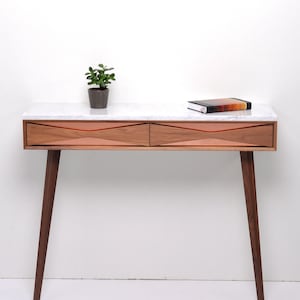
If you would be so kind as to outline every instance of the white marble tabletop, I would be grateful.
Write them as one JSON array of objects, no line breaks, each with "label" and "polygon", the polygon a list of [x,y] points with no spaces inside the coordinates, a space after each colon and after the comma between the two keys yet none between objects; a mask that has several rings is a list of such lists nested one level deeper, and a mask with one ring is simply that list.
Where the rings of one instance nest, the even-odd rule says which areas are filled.
[{"label": "white marble tabletop", "polygon": [[23,120],[69,120],[122,121],[153,121],[157,120],[164,121],[247,121],[277,121],[277,116],[269,105],[252,103],[252,109],[244,111],[222,112],[205,114],[187,109],[187,103],[126,103],[110,103],[106,109],[91,109],[88,103],[34,103],[23,115]]}]

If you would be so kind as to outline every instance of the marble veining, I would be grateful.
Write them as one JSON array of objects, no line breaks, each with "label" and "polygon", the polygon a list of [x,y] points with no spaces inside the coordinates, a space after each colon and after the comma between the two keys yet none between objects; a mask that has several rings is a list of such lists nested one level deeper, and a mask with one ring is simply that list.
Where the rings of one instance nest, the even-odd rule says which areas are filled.
[{"label": "marble veining", "polygon": [[23,115],[23,120],[72,120],[119,121],[123,120],[134,121],[153,121],[157,120],[166,121],[277,121],[277,116],[269,105],[263,104],[258,104],[252,103],[252,110],[214,113],[205,114],[187,109],[187,103],[127,103],[110,103],[106,109],[91,109],[88,103],[34,103]]}]

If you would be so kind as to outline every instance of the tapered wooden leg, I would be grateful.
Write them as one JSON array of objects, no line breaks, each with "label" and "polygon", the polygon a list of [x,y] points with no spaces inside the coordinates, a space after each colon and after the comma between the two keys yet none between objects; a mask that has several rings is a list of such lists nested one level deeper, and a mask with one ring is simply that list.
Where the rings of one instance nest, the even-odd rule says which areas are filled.
[{"label": "tapered wooden leg", "polygon": [[259,227],[258,223],[257,200],[256,194],[255,173],[254,168],[253,151],[247,152],[240,152],[243,177],[245,196],[247,209],[249,229],[251,242],[252,254],[256,285],[257,297],[258,300],[264,300],[263,279],[262,274],[261,255],[260,246]]},{"label": "tapered wooden leg", "polygon": [[42,213],[41,220],[39,241],[37,262],[34,293],[34,300],[40,300],[41,291],[44,271],[47,250],[48,240],[50,228],[53,206],[59,163],[60,155],[60,150],[48,150],[47,162],[45,180]]}]

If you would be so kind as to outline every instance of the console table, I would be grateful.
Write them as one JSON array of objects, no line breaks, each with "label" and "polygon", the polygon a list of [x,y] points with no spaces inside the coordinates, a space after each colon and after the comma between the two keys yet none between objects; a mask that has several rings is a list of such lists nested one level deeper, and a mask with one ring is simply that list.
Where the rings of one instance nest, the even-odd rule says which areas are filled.
[{"label": "console table", "polygon": [[259,231],[256,192],[253,151],[276,151],[277,117],[270,107],[266,105],[253,105],[252,110],[208,114],[204,114],[186,109],[186,103],[178,104],[154,104],[117,103],[105,109],[90,109],[87,104],[74,103],[64,104],[54,104],[40,103],[32,106],[28,111],[23,114],[23,136],[25,149],[42,149],[48,151],[45,180],[37,263],[35,281],[34,300],[40,299],[47,249],[59,162],[61,150],[73,150],[78,149],[93,150],[190,150],[220,150],[225,151],[232,150],[240,152],[242,170],[250,236],[257,295],[257,300],[264,300]]}]

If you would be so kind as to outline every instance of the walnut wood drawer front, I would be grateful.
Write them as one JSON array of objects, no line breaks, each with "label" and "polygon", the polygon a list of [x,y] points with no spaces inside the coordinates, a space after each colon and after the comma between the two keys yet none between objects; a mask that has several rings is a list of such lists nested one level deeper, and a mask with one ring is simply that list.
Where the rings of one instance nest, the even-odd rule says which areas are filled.
[{"label": "walnut wood drawer front", "polygon": [[153,122],[150,127],[150,145],[156,147],[168,148],[177,147],[181,147],[202,149],[231,150],[244,150],[248,149],[257,150],[276,150],[276,122]]},{"label": "walnut wood drawer front", "polygon": [[89,149],[106,148],[123,147],[127,148],[139,146],[149,146],[149,124],[145,122],[131,122],[77,121],[24,121],[24,147],[27,148],[50,149]]}]

